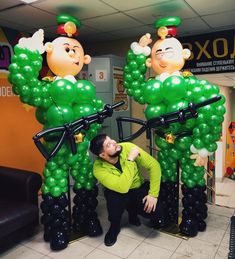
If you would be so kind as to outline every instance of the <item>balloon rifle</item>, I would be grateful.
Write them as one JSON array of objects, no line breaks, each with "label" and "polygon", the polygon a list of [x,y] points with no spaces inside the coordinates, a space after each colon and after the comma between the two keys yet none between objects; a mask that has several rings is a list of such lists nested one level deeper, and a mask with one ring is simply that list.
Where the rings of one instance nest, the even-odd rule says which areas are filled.
[{"label": "balloon rifle", "polygon": [[[169,113],[164,114],[158,117],[150,119],[146,121],[135,118],[129,117],[120,117],[116,118],[118,127],[119,139],[119,141],[123,142],[124,141],[130,141],[138,137],[144,132],[146,131],[146,135],[147,139],[151,139],[151,129],[155,129],[158,127],[168,128],[169,127],[171,123],[179,122],[179,123],[183,124],[189,119],[198,117],[198,114],[197,109],[198,109],[212,103],[219,101],[222,97],[219,95],[204,101],[197,104],[190,102],[187,107],[180,109],[177,111]],[[123,135],[123,131],[122,122],[126,122],[135,123],[143,126],[139,129],[139,130],[129,136],[125,137]],[[183,133],[182,136],[187,134]]]},{"label": "balloon rifle", "polygon": [[[35,144],[43,156],[48,160],[54,157],[58,152],[65,141],[68,140],[71,148],[72,154],[77,154],[77,149],[76,144],[75,135],[83,130],[88,130],[91,124],[95,123],[102,124],[105,118],[112,116],[113,110],[120,106],[121,106],[125,103],[123,100],[112,105],[106,104],[103,110],[99,112],[90,115],[86,117],[83,117],[73,122],[64,124],[63,126],[53,127],[40,132],[33,136],[33,139]],[[42,137],[46,139],[49,135],[55,133],[61,133],[60,137],[56,138],[58,142],[57,142],[55,146],[50,153],[48,152],[41,141]]]}]

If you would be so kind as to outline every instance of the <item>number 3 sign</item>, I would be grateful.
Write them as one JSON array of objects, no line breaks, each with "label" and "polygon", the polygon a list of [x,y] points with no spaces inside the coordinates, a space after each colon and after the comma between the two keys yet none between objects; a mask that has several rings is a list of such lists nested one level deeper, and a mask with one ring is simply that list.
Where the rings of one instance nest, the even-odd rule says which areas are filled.
[{"label": "number 3 sign", "polygon": [[96,74],[95,72],[96,78],[95,76],[96,81],[107,81],[107,70],[96,70]]}]

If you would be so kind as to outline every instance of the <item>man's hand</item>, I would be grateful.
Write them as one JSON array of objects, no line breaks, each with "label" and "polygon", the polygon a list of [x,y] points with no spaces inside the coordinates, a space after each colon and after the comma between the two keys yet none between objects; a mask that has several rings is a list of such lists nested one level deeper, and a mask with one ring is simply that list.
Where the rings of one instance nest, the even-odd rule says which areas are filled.
[{"label": "man's hand", "polygon": [[134,161],[139,154],[139,149],[136,147],[135,147],[131,148],[131,149],[127,159],[133,161]]},{"label": "man's hand", "polygon": [[190,157],[190,159],[195,159],[194,167],[195,166],[202,166],[206,167],[208,162],[208,157],[202,157],[198,154],[192,154]]},{"label": "man's hand", "polygon": [[142,201],[144,201],[142,202],[146,204],[144,206],[144,210],[146,213],[150,213],[155,211],[157,202],[158,199],[149,195],[148,195],[144,197]]},{"label": "man's hand", "polygon": [[147,33],[141,37],[139,41],[139,45],[142,47],[144,47],[150,44],[152,41],[150,33]]},{"label": "man's hand", "polygon": [[43,44],[44,38],[44,33],[43,29],[39,29],[39,30],[35,32],[32,36],[33,37],[25,38],[21,38],[19,41],[18,45],[22,48],[26,48],[32,51],[38,50],[40,54],[44,53],[45,49]]}]

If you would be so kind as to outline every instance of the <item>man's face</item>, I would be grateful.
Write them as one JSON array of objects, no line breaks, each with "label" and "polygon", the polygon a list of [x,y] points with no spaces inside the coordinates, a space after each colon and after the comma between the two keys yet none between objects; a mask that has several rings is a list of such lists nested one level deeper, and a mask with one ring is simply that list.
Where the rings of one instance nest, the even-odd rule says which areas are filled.
[{"label": "man's face", "polygon": [[121,150],[121,146],[118,145],[116,141],[107,136],[103,144],[103,150],[101,154],[100,155],[101,157],[105,159],[107,158],[111,158],[116,157],[120,154]]},{"label": "man's face", "polygon": [[86,65],[86,56],[84,56],[84,52],[82,47],[81,45],[76,39],[64,37],[59,37],[49,44],[52,46],[50,51],[47,51],[47,63],[52,72],[56,75],[59,76],[63,77],[67,75],[72,75],[74,76],[78,74],[81,70],[85,62]]},{"label": "man's face", "polygon": [[153,47],[152,46],[151,57],[151,66],[154,72],[159,75],[165,72],[172,73],[181,70],[185,63],[185,59],[183,56],[183,49],[181,43],[175,38],[167,38],[163,40],[161,39],[157,40]]}]

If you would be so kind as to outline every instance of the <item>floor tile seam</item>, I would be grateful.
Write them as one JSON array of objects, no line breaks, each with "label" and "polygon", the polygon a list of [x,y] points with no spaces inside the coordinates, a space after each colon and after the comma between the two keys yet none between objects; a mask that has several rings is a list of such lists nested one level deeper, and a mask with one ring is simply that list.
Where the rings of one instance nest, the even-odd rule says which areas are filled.
[{"label": "floor tile seam", "polygon": [[45,254],[29,246],[23,244],[21,245],[33,251],[41,254],[42,255],[46,256],[52,251],[48,251],[48,252],[49,253]]},{"label": "floor tile seam", "polygon": [[[210,243],[208,244],[219,246],[219,244],[214,243],[210,241],[201,239],[196,236],[197,237],[192,237],[195,239],[200,241]],[[222,240],[223,239],[221,239],[220,244]]]},{"label": "floor tile seam", "polygon": [[[140,241],[141,242],[146,239],[149,235],[147,237],[143,237],[143,240],[142,241],[139,239],[137,239],[134,237],[124,233],[122,233],[120,234],[126,237],[131,238],[137,241]],[[136,233],[136,235],[137,235],[137,234]]]},{"label": "floor tile seam", "polygon": [[226,228],[221,228],[217,226],[208,224],[208,223],[207,221],[207,226],[209,226],[211,228],[224,231],[226,232],[229,225],[229,224],[228,222],[228,226],[224,227]]},{"label": "floor tile seam", "polygon": [[179,247],[183,241],[183,239],[181,239],[181,241],[175,249],[172,254],[170,258],[176,253],[176,251]]},{"label": "floor tile seam", "polygon": [[[110,250],[110,252],[105,249],[102,249],[102,247],[98,247],[95,249],[98,249],[104,252],[111,254],[111,255],[119,257],[123,259],[124,259],[128,257],[123,257],[114,253],[113,254]],[[111,247],[110,248],[111,250]]]},{"label": "floor tile seam", "polygon": [[[88,244],[84,241],[83,243],[82,240],[79,240],[77,241],[83,244],[85,244],[94,248],[97,248],[104,242],[102,241],[96,245],[92,246],[94,245]],[[84,239],[83,238],[83,240],[84,240]]]},{"label": "floor tile seam", "polygon": [[[96,248],[93,247],[91,248],[94,248],[94,249],[90,251],[87,255],[82,258],[83,259],[84,259],[90,255],[95,249],[96,251]],[[86,245],[87,245],[87,244],[86,243]]]},{"label": "floor tile seam", "polygon": [[143,239],[138,246],[134,249],[132,249],[134,250],[130,252],[126,258],[127,258],[132,254],[133,254],[138,247],[145,241]]},{"label": "floor tile seam", "polygon": [[[104,252],[113,256],[114,256],[118,257],[122,259],[124,258],[116,254],[112,253],[111,253],[108,251],[104,249],[98,247],[94,250],[98,250]],[[94,257],[94,259],[95,259],[95,258]]]},{"label": "floor tile seam", "polygon": [[47,255],[46,254],[43,258],[42,256],[42,259],[46,257],[50,258],[51,259],[55,259]]},{"label": "floor tile seam", "polygon": [[163,249],[169,252],[174,253],[173,251],[161,246],[157,245],[154,244],[147,241],[145,240],[147,239],[143,240],[143,242],[141,243],[143,243],[154,246],[155,247]]},{"label": "floor tile seam", "polygon": [[[206,242],[212,244],[210,245],[216,246],[216,248],[218,251],[218,249],[220,245],[213,243],[212,243],[207,240],[207,241],[199,239],[200,238],[194,237],[193,238],[198,240],[204,243]],[[189,255],[183,254],[180,252],[176,252],[179,253],[180,253],[180,254],[188,256]],[[181,240],[184,241],[189,241],[187,240]],[[216,254],[217,252],[216,250]]]},{"label": "floor tile seam", "polygon": [[229,216],[228,216],[220,214],[214,212],[210,212],[209,210],[208,214],[216,215],[222,217],[229,218],[233,215]]},{"label": "floor tile seam", "polygon": [[216,213],[210,212],[208,212],[208,214],[215,215],[222,217],[229,218],[232,216],[233,216],[233,214],[230,216],[228,216]]}]

